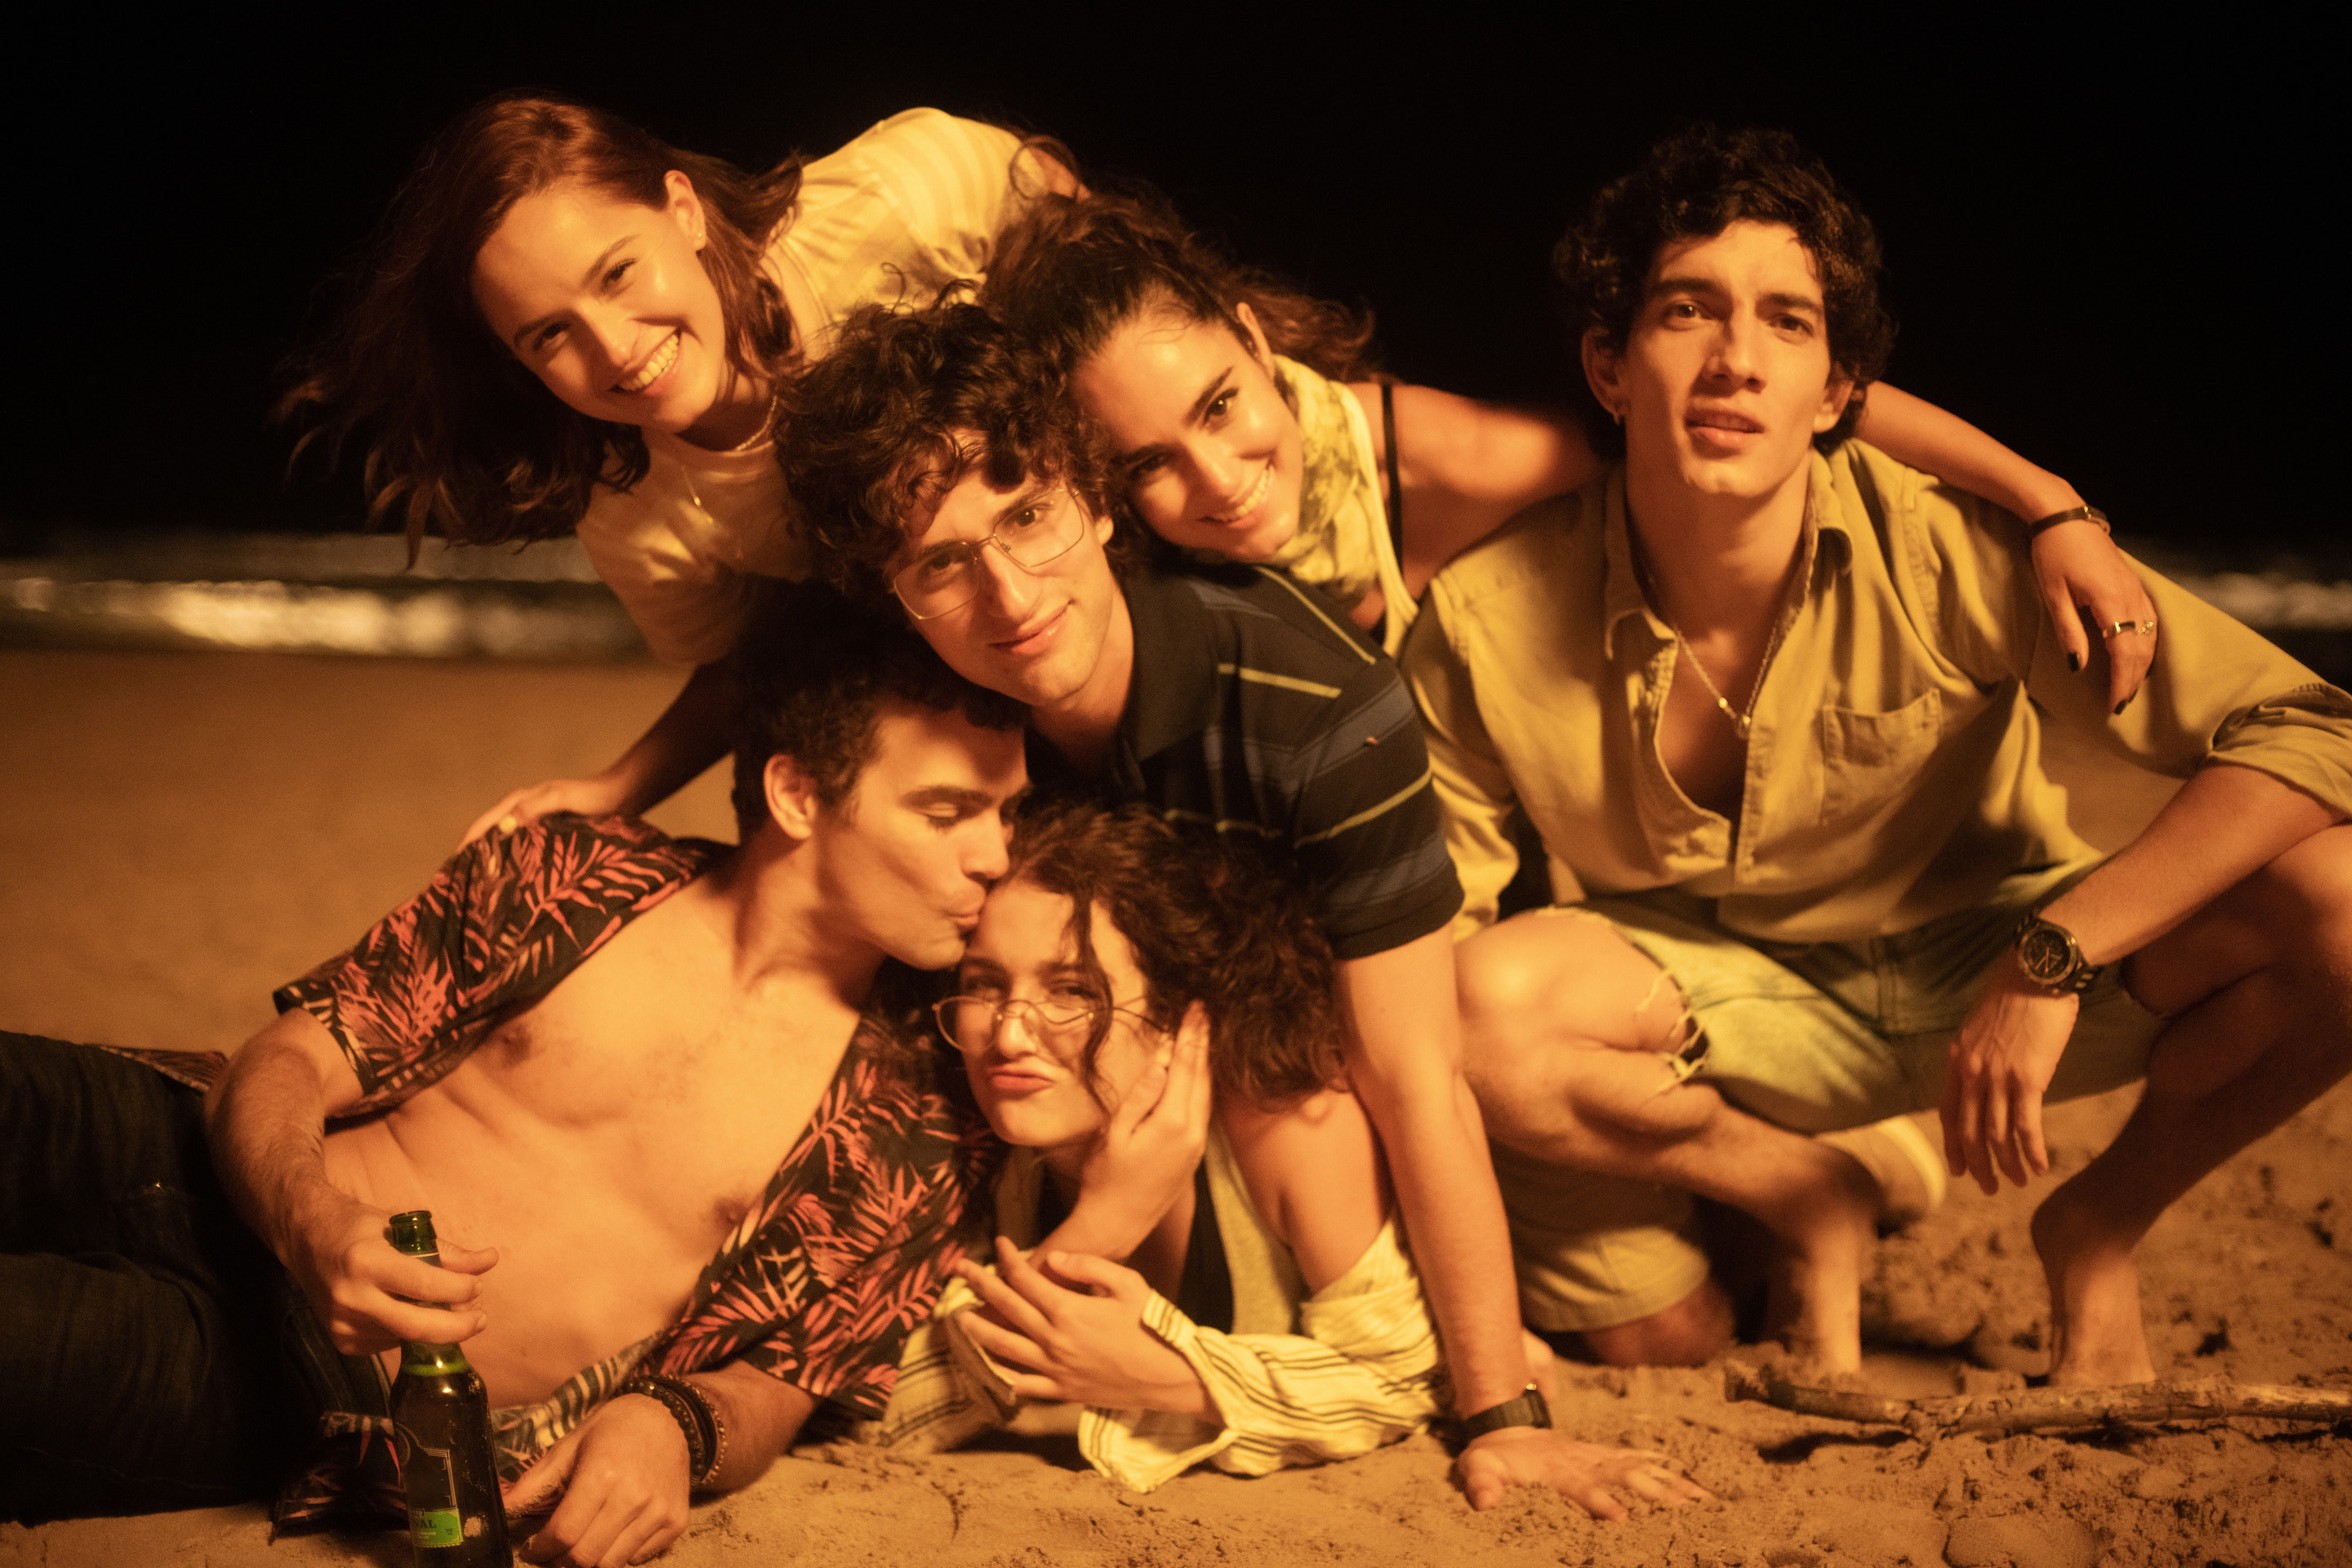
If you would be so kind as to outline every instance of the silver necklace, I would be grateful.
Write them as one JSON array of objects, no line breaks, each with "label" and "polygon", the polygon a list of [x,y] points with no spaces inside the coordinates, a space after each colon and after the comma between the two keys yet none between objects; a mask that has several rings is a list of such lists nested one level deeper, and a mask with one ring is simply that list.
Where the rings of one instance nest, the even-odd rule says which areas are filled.
[{"label": "silver necklace", "polygon": [[[742,442],[721,452],[721,456],[740,455],[769,438],[776,408],[782,396],[779,384],[772,395],[766,412],[759,427]],[[709,513],[709,510],[700,497],[690,468],[681,462],[681,467],[691,500],[696,508]]]}]

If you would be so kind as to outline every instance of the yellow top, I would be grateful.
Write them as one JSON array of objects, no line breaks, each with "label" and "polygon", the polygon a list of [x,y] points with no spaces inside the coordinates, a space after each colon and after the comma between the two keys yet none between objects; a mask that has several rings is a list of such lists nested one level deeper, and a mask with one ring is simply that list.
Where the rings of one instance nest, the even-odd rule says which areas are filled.
[{"label": "yellow top", "polygon": [[2100,856],[2068,823],[2066,792],[2042,771],[2042,727],[2052,722],[2085,734],[2115,762],[2183,779],[2209,758],[2262,769],[2339,810],[2352,810],[2352,700],[2244,627],[2142,566],[2163,630],[2146,687],[2119,718],[2104,710],[2098,684],[2070,672],[2003,512],[1854,440],[1811,462],[1801,584],[1755,702],[1739,826],[1689,801],[1660,761],[1658,723],[1678,659],[1675,635],[1646,604],[1632,569],[1621,468],[1582,490],[1528,508],[1437,575],[1401,663],[1423,711],[1451,849],[1466,895],[1457,937],[1488,924],[1517,862],[1507,825],[1516,804],[1542,835],[1557,900],[1677,886],[1716,900],[1716,921],[1731,932],[1777,942],[1850,941],[1901,931],[1982,901],[2011,873],[2047,868],[2053,882]]},{"label": "yellow top", "polygon": [[[1323,589],[1350,610],[1376,585],[1382,594],[1384,607],[1380,634],[1384,650],[1394,658],[1417,609],[1404,585],[1383,502],[1384,487],[1363,407],[1349,388],[1293,361],[1276,356],[1276,382],[1299,421],[1302,438],[1302,479],[1298,524],[1293,537],[1264,564],[1285,569],[1299,580]],[[1197,552],[1203,560],[1223,558]]]},{"label": "yellow top", "polygon": [[[830,353],[843,318],[863,302],[920,309],[959,280],[979,281],[989,266],[996,237],[1043,185],[1036,158],[1009,132],[920,108],[881,121],[842,148],[805,164],[795,210],[772,238],[763,263],[784,297],[809,362]],[[657,658],[682,663],[707,663],[726,654],[751,608],[760,578],[806,579],[806,550],[791,512],[772,441],[766,437],[731,452],[710,452],[661,431],[646,430],[650,470],[630,491],[598,486],[577,533],[601,578],[614,589]]]}]

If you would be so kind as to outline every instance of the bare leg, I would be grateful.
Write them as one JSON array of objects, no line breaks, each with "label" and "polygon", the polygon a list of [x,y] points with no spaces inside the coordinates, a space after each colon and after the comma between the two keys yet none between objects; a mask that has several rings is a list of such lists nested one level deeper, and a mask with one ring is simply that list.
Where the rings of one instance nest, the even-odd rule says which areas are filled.
[{"label": "bare leg", "polygon": [[1651,1316],[1607,1328],[1583,1331],[1580,1337],[1595,1359],[1609,1365],[1701,1365],[1720,1354],[1731,1344],[1734,1323],[1732,1302],[1712,1277],[1681,1300]]},{"label": "bare leg", "polygon": [[1855,1161],[1807,1137],[1779,1130],[1728,1105],[1709,1086],[1681,1082],[1661,1056],[1680,1047],[1686,1026],[1680,994],[1654,964],[1600,921],[1555,914],[1519,917],[1465,942],[1458,955],[1466,1068],[1494,1137],[1514,1150],[1553,1163],[1674,1185],[1739,1208],[1768,1227],[1784,1248],[1788,1266],[1780,1331],[1794,1352],[1832,1372],[1859,1367],[1859,1290],[1878,1205],[1877,1186]]},{"label": "bare leg", "polygon": [[2352,1068],[2352,829],[2338,828],[2306,840],[2137,955],[2128,973],[2133,991],[2156,1008],[2179,1014],[2151,1054],[2146,1095],[2113,1145],[2045,1200],[2032,1226],[2052,1295],[2053,1385],[2079,1386],[2147,1381],[2156,1375],[2143,1334],[2134,1249],[2160,1214],[2211,1171],[2312,1101]]}]

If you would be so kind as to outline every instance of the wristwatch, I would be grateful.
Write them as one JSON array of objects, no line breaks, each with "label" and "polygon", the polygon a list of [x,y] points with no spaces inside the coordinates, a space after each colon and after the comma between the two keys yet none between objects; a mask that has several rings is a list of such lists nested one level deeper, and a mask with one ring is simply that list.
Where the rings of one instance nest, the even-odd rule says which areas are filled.
[{"label": "wristwatch", "polygon": [[1503,1403],[1463,1418],[1460,1424],[1463,1440],[1466,1443],[1493,1431],[1512,1426],[1529,1426],[1549,1430],[1553,1424],[1547,1402],[1536,1384],[1530,1383],[1520,1394]]},{"label": "wristwatch", "polygon": [[2096,978],[2100,969],[2085,961],[2074,936],[2063,927],[2045,920],[2036,911],[2028,914],[2016,931],[2015,944],[2019,966],[2028,979],[2057,994],[2079,994],[2088,989]]}]

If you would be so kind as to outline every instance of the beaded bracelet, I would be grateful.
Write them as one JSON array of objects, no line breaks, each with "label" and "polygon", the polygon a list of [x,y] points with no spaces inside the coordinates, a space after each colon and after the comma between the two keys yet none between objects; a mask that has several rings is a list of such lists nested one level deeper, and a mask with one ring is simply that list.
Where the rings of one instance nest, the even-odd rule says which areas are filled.
[{"label": "beaded bracelet", "polygon": [[678,1425],[688,1447],[689,1485],[695,1488],[705,1487],[725,1461],[726,1428],[715,1404],[702,1389],[686,1379],[643,1373],[627,1380],[615,1391],[616,1394],[636,1394],[654,1398],[665,1406]]},{"label": "beaded bracelet", "polygon": [[2112,534],[2108,518],[2099,508],[2079,504],[2025,524],[2029,539],[2036,537],[2050,528],[2071,521],[2082,521],[2093,522],[2104,531]]}]

